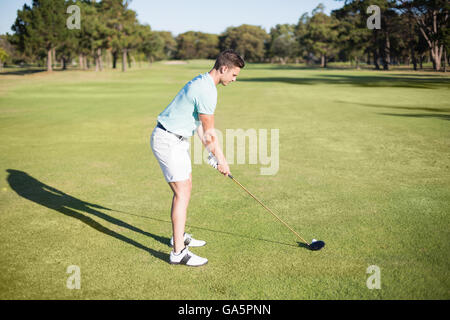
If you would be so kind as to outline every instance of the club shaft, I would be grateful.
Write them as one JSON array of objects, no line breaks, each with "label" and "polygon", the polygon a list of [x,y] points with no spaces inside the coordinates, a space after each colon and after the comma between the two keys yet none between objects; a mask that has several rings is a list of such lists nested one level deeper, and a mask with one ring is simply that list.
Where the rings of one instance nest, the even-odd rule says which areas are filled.
[{"label": "club shaft", "polygon": [[257,198],[240,183],[231,175],[228,176],[245,191],[262,206],[270,213],[279,221],[285,226],[301,240],[309,246],[309,243],[304,239],[294,230],[285,222],[269,208],[266,206]]}]

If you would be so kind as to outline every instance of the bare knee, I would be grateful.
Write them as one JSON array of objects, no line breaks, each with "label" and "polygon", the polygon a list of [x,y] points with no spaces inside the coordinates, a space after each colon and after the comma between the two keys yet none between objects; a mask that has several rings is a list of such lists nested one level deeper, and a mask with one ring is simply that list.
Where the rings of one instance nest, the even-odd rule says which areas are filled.
[{"label": "bare knee", "polygon": [[174,194],[174,198],[178,199],[182,199],[189,200],[190,198],[192,187],[192,180],[190,179],[185,181],[175,183],[172,188]]}]

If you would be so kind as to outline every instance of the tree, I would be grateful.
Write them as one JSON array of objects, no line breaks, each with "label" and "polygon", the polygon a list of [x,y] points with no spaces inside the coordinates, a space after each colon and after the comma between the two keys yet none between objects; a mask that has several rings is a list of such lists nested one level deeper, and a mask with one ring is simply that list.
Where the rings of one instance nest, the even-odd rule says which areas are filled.
[{"label": "tree", "polygon": [[0,48],[0,70],[4,69],[3,68],[3,65],[5,61],[9,58],[9,56],[6,51],[2,48]]},{"label": "tree", "polygon": [[278,24],[270,31],[271,40],[269,50],[269,58],[278,57],[281,63],[285,64],[289,58],[292,58],[296,56],[298,52],[298,44],[295,35],[295,25],[285,24],[282,25]]},{"label": "tree", "polygon": [[356,68],[359,69],[359,62],[362,56],[369,51],[371,32],[366,26],[366,22],[361,15],[349,11],[344,8],[333,11],[331,15],[340,21],[337,28],[338,34],[336,41],[336,45],[340,51],[340,56],[345,60],[355,61]]},{"label": "tree", "polygon": [[103,8],[103,2],[100,3],[85,1],[77,4],[80,8],[83,17],[80,30],[70,30],[69,34],[74,37],[75,37],[78,43],[74,40],[69,46],[76,43],[77,47],[75,49],[79,56],[79,63],[81,68],[86,68],[86,60],[88,56],[92,56],[94,59],[96,71],[100,71],[103,69],[102,50],[108,48],[108,40],[111,33],[111,30],[107,28],[105,13],[106,12]]},{"label": "tree", "polygon": [[192,59],[196,58],[197,53],[196,46],[195,44],[197,39],[196,34],[195,32],[191,31],[184,33],[177,36],[176,40],[177,44],[177,49],[176,58],[179,59]]},{"label": "tree", "polygon": [[265,44],[269,42],[270,38],[266,31],[259,26],[255,26],[244,24],[238,27],[229,27],[219,38],[220,45],[219,43],[220,51],[229,48],[235,50],[246,60],[250,62],[261,62],[264,60],[265,52]]},{"label": "tree", "polygon": [[304,13],[299,19],[298,23],[295,27],[294,33],[296,38],[297,44],[297,50],[296,55],[306,59],[309,59],[309,54],[306,42],[306,38],[307,26],[309,23],[310,18],[308,13]]},{"label": "tree", "polygon": [[198,41],[197,39],[196,45],[197,57],[201,59],[215,59],[219,53],[219,49],[218,47],[219,43],[219,39],[218,35],[214,34],[203,33],[199,32]]},{"label": "tree", "polygon": [[52,53],[56,47],[64,38],[67,31],[66,25],[65,8],[65,0],[33,0],[31,8],[25,4],[22,10],[19,10],[15,23],[11,29],[16,32],[15,42],[27,53],[32,55],[39,54],[45,48],[47,55],[47,71],[52,72]]},{"label": "tree", "polygon": [[161,58],[164,54],[163,49],[164,51],[164,38],[160,37],[158,33],[152,32],[150,25],[138,26],[138,33],[141,38],[139,50],[143,52],[150,63],[152,63],[155,58]]},{"label": "tree", "polygon": [[13,63],[17,61],[17,60],[21,60],[22,58],[21,54],[16,50],[12,44],[11,45],[10,38],[11,36],[8,34],[4,35],[0,35],[0,49],[1,49],[5,52],[6,56],[7,57],[2,59],[2,63]]},{"label": "tree", "polygon": [[57,52],[57,57],[61,59],[62,70],[66,70],[67,68],[67,62],[71,61],[76,53],[79,43],[78,38],[77,38],[75,33],[72,32],[68,32],[67,35],[63,41],[61,42]]},{"label": "tree", "polygon": [[420,31],[428,45],[433,63],[433,66],[436,71],[439,71],[441,67],[441,61],[446,45],[446,38],[448,35],[448,19],[450,8],[450,4],[448,0],[400,0],[398,3],[398,8],[403,12],[410,14],[416,21]]},{"label": "tree", "polygon": [[154,34],[158,36],[163,40],[164,44],[162,55],[163,56],[157,58],[161,59],[170,59],[175,57],[177,49],[177,43],[171,32],[165,31],[153,31]]},{"label": "tree", "polygon": [[367,9],[372,5],[376,5],[380,8],[381,16],[381,29],[377,29],[369,30],[371,35],[367,43],[367,48],[364,50],[369,53],[372,52],[375,66],[376,69],[380,69],[379,62],[380,58],[385,70],[388,70],[391,61],[391,40],[396,32],[398,25],[396,24],[398,20],[395,8],[395,0],[345,0],[344,5],[341,9],[335,10],[336,15],[339,19],[342,17],[354,17],[355,27],[359,30],[350,35],[358,37],[364,34],[367,29],[366,22],[370,15],[367,13]]},{"label": "tree", "polygon": [[338,21],[333,16],[329,16],[324,13],[324,6],[320,3],[312,12],[312,16],[309,22],[306,26],[305,35],[305,44],[309,51],[320,56],[321,62],[321,67],[326,67],[328,59],[337,53],[336,44],[338,33],[337,29]]},{"label": "tree", "polygon": [[122,53],[122,71],[127,71],[127,65],[129,52],[137,48],[138,48],[140,38],[138,32],[138,26],[139,24],[136,17],[136,12],[128,8],[130,0],[102,0],[102,9],[104,10],[105,14],[106,25],[110,30],[108,38],[108,44],[111,49],[113,57],[113,68],[115,68],[117,59],[119,54]]},{"label": "tree", "polygon": [[192,31],[188,31],[179,35],[176,39],[177,45],[177,53],[176,57],[179,59],[207,59],[205,58],[213,59],[218,55],[219,51],[218,47],[219,39],[217,35],[210,34],[199,32]]}]

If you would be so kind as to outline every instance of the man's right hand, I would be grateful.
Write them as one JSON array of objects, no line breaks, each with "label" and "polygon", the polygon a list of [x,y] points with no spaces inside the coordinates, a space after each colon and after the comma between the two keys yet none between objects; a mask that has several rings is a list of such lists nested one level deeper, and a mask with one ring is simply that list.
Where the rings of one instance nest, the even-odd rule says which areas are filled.
[{"label": "man's right hand", "polygon": [[221,174],[222,173],[224,176],[228,176],[231,172],[230,171],[230,169],[227,163],[225,162],[226,163],[219,164],[217,168]]}]

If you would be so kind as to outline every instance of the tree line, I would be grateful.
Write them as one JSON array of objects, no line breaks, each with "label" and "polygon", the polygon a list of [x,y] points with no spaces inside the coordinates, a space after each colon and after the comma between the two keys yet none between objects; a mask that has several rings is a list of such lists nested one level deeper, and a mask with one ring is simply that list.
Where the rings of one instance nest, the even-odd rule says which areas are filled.
[{"label": "tree line", "polygon": [[[350,61],[357,69],[362,62],[387,71],[394,64],[412,64],[415,70],[422,67],[424,61],[431,60],[434,70],[445,69],[449,61],[448,46],[450,42],[448,16],[450,6],[448,0],[335,0],[343,3],[342,7],[326,15],[324,5],[320,4],[311,12],[303,14],[296,24],[278,24],[267,33],[262,27],[244,24],[237,27],[229,27],[220,35],[191,31],[185,32],[175,37],[168,31],[153,31],[150,26],[138,22],[136,12],[129,8],[130,0],[78,0],[33,0],[31,7],[25,4],[18,12],[11,34],[0,36],[0,60],[9,62],[46,63],[47,70],[51,71],[56,61],[60,62],[61,68],[66,69],[68,64],[77,64],[80,69],[94,68],[100,72],[106,64],[116,69],[119,61],[124,72],[136,61],[152,61],[167,59],[214,59],[221,50],[231,48],[239,52],[247,62],[296,63],[304,62],[312,64],[317,63],[326,68],[329,62]],[[67,27],[67,8],[72,5],[79,6],[81,21],[79,28],[71,29]],[[371,4],[379,7],[380,28],[369,28],[367,22],[374,15],[366,10]]]}]

